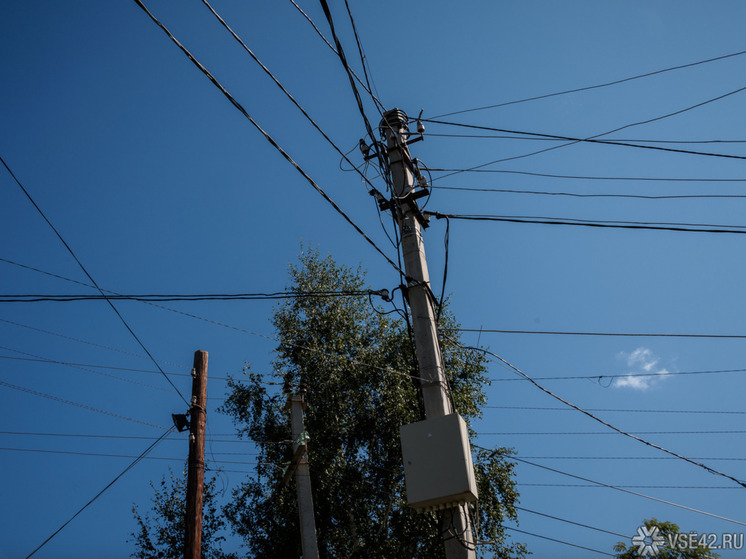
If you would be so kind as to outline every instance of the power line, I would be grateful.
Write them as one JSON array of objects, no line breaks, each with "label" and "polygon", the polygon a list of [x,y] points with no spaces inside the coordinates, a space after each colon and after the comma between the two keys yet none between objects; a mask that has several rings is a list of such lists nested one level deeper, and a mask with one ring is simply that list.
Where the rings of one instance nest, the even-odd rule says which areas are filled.
[{"label": "power line", "polygon": [[[147,436],[125,435],[97,434],[65,433],[30,432],[8,431],[0,431],[0,435],[36,436],[45,437],[78,438],[108,439],[125,440],[150,440],[153,438]],[[218,436],[224,437],[229,436],[236,436],[236,434],[219,434],[205,440],[216,443],[245,444],[249,444],[249,441],[240,439],[217,439],[213,437]],[[169,438],[163,439],[171,442],[176,441],[184,441],[183,437]],[[293,442],[289,440],[271,444],[289,444]],[[236,454],[234,453],[222,453],[225,454]],[[161,430],[166,428],[159,427]],[[253,453],[245,453],[251,455]]]},{"label": "power line", "polygon": [[[344,0],[345,5],[349,18],[357,47],[361,62],[366,84],[366,89],[368,92],[372,92],[371,81],[370,81],[366,67],[367,63],[366,56],[363,49],[352,12],[348,0]],[[382,103],[371,93],[372,98],[376,104],[379,111],[382,115],[385,109]]]},{"label": "power line", "polygon": [[486,329],[482,328],[478,329],[456,328],[452,328],[451,330],[462,332],[474,332],[493,333],[514,334],[537,335],[555,335],[578,336],[597,336],[620,337],[656,337],[679,338],[729,339],[746,339],[746,335],[716,334],[689,334],[667,333],[633,333],[611,332],[591,332],[569,331],[540,331],[518,330]]},{"label": "power line", "polygon": [[[636,460],[677,460],[677,458],[667,456],[663,457],[659,456],[654,457],[646,456],[521,456],[525,459],[544,460]],[[746,458],[714,457],[691,457],[700,460],[725,461],[746,461]],[[739,489],[729,485],[728,488]]]},{"label": "power line", "polygon": [[[717,374],[730,373],[741,373],[746,372],[746,369],[728,369],[726,370],[683,371],[677,372],[673,372],[635,373],[614,374],[602,375],[582,375],[555,377],[534,377],[534,380],[593,380],[600,381],[606,379],[628,378],[647,377],[661,377],[681,375]],[[490,379],[491,382],[509,382],[526,380],[521,378],[509,378],[507,379],[500,378],[496,379]],[[713,414],[719,412],[709,412]]]},{"label": "power line", "polygon": [[[669,489],[722,490],[736,490],[740,488],[729,486],[692,486],[670,485],[618,485],[617,488],[627,488],[631,489],[635,488],[642,489]],[[539,483],[528,483],[518,482],[518,486],[556,487],[568,487],[579,488],[583,487],[594,488],[600,488],[600,486],[591,484],[561,484]]]},{"label": "power line", "polygon": [[[522,132],[506,133],[512,135],[497,135],[491,134],[487,135],[473,134],[454,134],[442,133],[424,132],[420,134],[426,137],[460,138],[465,139],[503,139],[533,141],[560,141],[553,137],[525,136],[515,135],[518,134],[529,134]],[[746,140],[740,140],[736,139],[732,140],[717,139],[699,140],[676,140],[664,139],[608,138],[606,142],[624,142],[641,143],[664,144],[739,144],[746,143]],[[460,125],[457,122],[452,124]],[[428,120],[423,118],[422,121]]]},{"label": "power line", "polygon": [[[611,130],[584,138],[557,145],[532,152],[491,161],[471,167],[470,170],[477,169],[498,163],[520,159],[544,153],[573,145],[580,142],[587,142],[629,128],[655,122],[678,115],[741,92],[746,91],[746,87],[742,87],[718,96],[666,114],[640,121],[624,125]],[[459,171],[441,177],[450,176],[464,171]]]},{"label": "power line", "polygon": [[[135,369],[133,368],[109,366],[105,365],[81,363],[65,361],[39,357],[39,358],[22,357],[12,356],[0,355],[0,359],[6,359],[26,361],[52,364],[65,365],[77,367],[83,367],[124,371],[157,374],[161,373],[156,370]],[[169,375],[176,376],[191,377],[191,374],[185,373],[168,372]],[[17,350],[0,345],[0,349],[17,352],[24,354],[26,353]],[[219,377],[211,376],[209,380],[228,380],[228,377]]]},{"label": "power line", "polygon": [[[552,140],[567,141],[574,143],[584,142],[611,145],[686,154],[704,156],[737,159],[746,159],[746,156],[688,150],[679,149],[660,146],[647,145],[643,145],[617,140],[599,140],[596,136],[588,138],[571,137],[569,136],[540,133],[503,129],[492,127],[436,120],[423,118],[422,121],[436,124],[484,130],[521,135]],[[554,149],[561,146],[556,146],[548,149]],[[742,88],[735,92],[739,92],[746,88]],[[634,126],[638,124],[627,125]]]},{"label": "power line", "polygon": [[[419,380],[420,378],[409,373],[395,370],[388,367],[382,367],[341,355],[328,353],[318,349],[259,333],[239,327],[154,303],[146,301],[141,301],[145,304],[161,309],[215,325],[230,329],[278,343],[282,345],[316,353],[332,358],[340,358],[350,363],[387,373],[400,375]],[[35,268],[17,263],[6,259],[0,259],[5,262],[64,280],[69,281],[89,287],[93,286]],[[0,318],[0,322],[5,322],[49,334],[97,346],[98,344],[52,332],[35,328]],[[128,354],[130,353],[106,346],[98,346],[103,348]],[[107,293],[119,294],[108,290]],[[136,354],[129,354],[138,357],[143,357]],[[211,377],[215,380],[219,377]]]},{"label": "power line", "polygon": [[[377,190],[373,184],[369,181],[365,174],[360,171],[347,156],[348,154],[343,152],[320,127],[315,121],[275,76],[261,61],[255,54],[224,20],[206,0],[202,0],[205,5],[221,24],[234,38],[273,81],[289,99],[301,112],[304,116],[323,137],[362,178],[373,190]],[[375,97],[372,98],[377,101]]]},{"label": "power line", "polygon": [[366,131],[372,142],[376,142],[376,138],[374,134],[373,129],[365,113],[361,97],[355,83],[352,72],[343,48],[336,31],[332,15],[328,4],[326,0],[320,0],[321,5],[330,28],[336,48],[337,54],[348,77],[355,99],[357,107],[363,119]]},{"label": "power line", "polygon": [[[643,494],[602,482],[596,481],[549,467],[534,463],[524,459],[513,456],[512,459],[522,463],[526,464],[562,475],[590,483],[594,485],[600,486],[637,496],[693,512],[736,524],[746,526],[746,522],[742,522],[718,515],[689,507],[665,500]],[[492,450],[476,446],[488,451]]]},{"label": "power line", "polygon": [[573,93],[606,87],[623,83],[672,71],[677,70],[721,60],[746,54],[746,50],[737,52],[682,65],[662,69],[600,84],[578,88],[537,96],[491,105],[468,109],[437,115],[431,118],[438,118],[471,112],[511,105]]},{"label": "power line", "polygon": [[514,506],[515,509],[532,514],[541,516],[555,520],[590,529],[596,531],[612,535],[624,538],[626,538],[629,536],[583,524],[565,519],[518,506]]},{"label": "power line", "polygon": [[[100,434],[66,433],[23,432],[14,431],[0,431],[0,435],[32,437],[77,438],[109,439],[118,440],[148,440],[152,438],[145,436]],[[676,458],[668,456],[663,457],[657,456],[653,457],[649,456],[520,456],[526,460],[595,460],[606,461],[633,460],[637,461],[644,460],[676,460]],[[739,462],[746,461],[746,458],[730,457],[692,457],[699,460],[722,461],[734,461]],[[238,455],[253,456],[258,454],[251,452],[216,452],[216,456]],[[211,436],[210,442],[249,443],[242,440],[229,440],[215,439],[214,436],[227,436],[223,434]],[[29,449],[2,448],[1,450],[14,450],[34,452],[46,452],[69,453],[68,451],[52,451]],[[163,440],[174,442],[184,442],[183,437],[169,438]],[[107,454],[92,454],[92,455],[129,457],[130,456]],[[508,454],[511,458],[516,455]],[[71,454],[78,454],[76,451]]]},{"label": "power line", "polygon": [[589,194],[527,190],[505,189],[477,187],[465,187],[434,185],[430,185],[431,188],[442,190],[515,194],[522,195],[530,195],[553,196],[584,198],[620,198],[653,200],[676,199],[737,199],[746,198],[746,195],[734,194],[736,195],[726,194],[680,195],[653,195],[611,194],[595,193]]},{"label": "power line", "polygon": [[289,163],[296,169],[299,173],[334,209],[340,215],[380,254],[385,258],[393,268],[401,273],[400,269],[378,246],[336,203],[290,156],[249,114],[246,110],[227,90],[174,36],[147,8],[141,0],[133,0],[169,38],[187,57],[221,92],[229,101],[282,156]]},{"label": "power line", "polygon": [[[56,454],[76,456],[115,458],[139,458],[137,456],[121,454],[89,452],[63,450],[43,449],[14,448],[8,447],[0,447],[0,451],[15,452],[22,452],[48,454]],[[219,463],[239,465],[254,465],[258,463],[254,461],[213,460],[215,463]],[[183,457],[148,457],[142,459],[187,462]],[[249,455],[248,453],[217,453],[218,455],[227,454],[234,454]],[[250,455],[259,455],[256,452]]]},{"label": "power line", "polygon": [[[334,53],[335,55],[339,55],[337,49],[329,42],[315,23],[298,4],[294,0],[290,0],[294,6],[310,24],[319,36]],[[365,90],[379,107],[383,107],[383,106],[379,99],[375,96],[373,92],[366,84],[354,71],[351,67],[350,70],[356,80]]]},{"label": "power line", "polygon": [[[160,387],[121,377],[104,372],[91,369],[82,365],[66,363],[57,363],[59,364],[63,364],[69,367],[74,368],[116,380],[146,387],[152,389],[162,391],[170,391],[166,388]],[[41,356],[2,346],[0,348],[27,356],[29,357],[24,358],[18,357],[14,359],[20,360],[50,363],[52,361],[41,357]],[[0,358],[7,358],[4,356],[0,356]],[[154,372],[157,374],[160,372],[156,371]],[[10,359],[14,357],[6,357]]]},{"label": "power line", "polygon": [[[461,220],[551,225],[577,226],[597,228],[605,228],[664,231],[701,233],[720,234],[746,234],[746,226],[732,225],[688,224],[670,224],[650,222],[602,221],[580,220],[579,219],[520,216],[472,215],[466,215],[425,211],[425,215],[434,216],[438,219],[448,218]],[[729,227],[733,229],[725,229]]]},{"label": "power line", "polygon": [[302,298],[359,297],[371,294],[370,290],[360,291],[336,291],[302,292],[247,293],[239,294],[149,294],[117,295],[37,294],[0,295],[0,303],[33,302],[62,302],[112,299],[110,300],[152,301],[162,302],[177,301],[228,301],[251,300],[272,300]]},{"label": "power line", "polygon": [[49,272],[33,267],[26,265],[4,258],[0,258],[0,261],[26,269],[33,271],[52,277],[87,287],[96,289],[93,285],[82,282],[56,274]]},{"label": "power line", "polygon": [[[711,430],[669,431],[634,431],[626,432],[604,423],[606,425],[611,427],[615,432],[605,431],[569,431],[537,432],[476,432],[476,436],[565,436],[576,435],[580,436],[591,435],[623,435],[628,436],[637,434],[638,435],[702,435],[725,434],[746,434],[746,430]],[[574,408],[584,412],[588,410]],[[681,458],[679,455],[674,457]],[[661,449],[667,452],[665,449]],[[734,480],[740,483],[740,481]]]},{"label": "power line", "polygon": [[[144,356],[124,350],[100,344],[86,340],[51,331],[38,328],[6,319],[0,318],[0,322],[1,322],[28,329],[34,331],[70,340],[100,348],[124,354],[142,359],[148,359],[148,357]],[[180,365],[166,361],[160,360],[163,362],[173,366],[179,367]],[[162,370],[158,365],[158,370],[159,374],[162,374]]]},{"label": "power line", "polygon": [[[662,413],[685,414],[746,414],[746,411],[732,411],[710,410],[672,410],[650,409],[624,409],[602,408],[585,408],[589,411],[607,412],[642,413]],[[527,410],[538,411],[571,411],[568,407],[540,407],[518,406],[502,406],[488,405],[483,408],[496,409]],[[534,380],[545,380],[547,378],[535,377]]]},{"label": "power line", "polygon": [[27,393],[36,396],[45,398],[62,403],[106,415],[160,429],[166,429],[164,427],[137,419],[132,418],[119,414],[76,402],[21,386],[16,385],[0,380],[0,386],[2,386]]},{"label": "power line", "polygon": [[604,555],[612,557],[617,557],[616,555],[606,552],[587,547],[550,537],[541,535],[516,528],[511,527],[502,525],[502,528],[524,534],[559,543],[565,545],[590,551]]},{"label": "power line", "polygon": [[[0,451],[11,452],[19,452],[57,454],[77,456],[102,457],[121,458],[137,458],[138,456],[108,453],[83,452],[66,450],[40,449],[19,448],[5,447],[0,447]],[[186,462],[185,458],[171,457],[147,457],[148,460],[165,460]]]},{"label": "power line", "polygon": [[26,557],[28,559],[32,556],[52,539],[89,506],[94,502],[119,479],[143,459],[170,433],[174,430],[174,426],[165,432],[149,446],[137,457],[118,475],[98,493],[84,505]]},{"label": "power line", "polygon": [[[101,434],[68,433],[32,432],[12,431],[0,431],[0,435],[34,436],[47,437],[78,438],[111,439],[152,440],[151,436],[123,435]],[[216,439],[213,437],[220,437],[237,436],[235,433],[233,434],[217,434],[211,435],[210,441],[221,443],[239,443],[248,444],[248,441],[237,439]],[[184,441],[184,437],[177,437],[175,438],[166,438],[165,441]],[[285,441],[289,444],[293,441]],[[159,427],[161,430],[166,428]]]},{"label": "power line", "polygon": [[592,413],[570,402],[548,390],[525,373],[498,355],[486,349],[472,347],[468,349],[471,349],[482,352],[494,358],[514,372],[527,379],[532,384],[551,397],[580,412],[595,421],[607,427],[620,434],[675,457],[701,468],[713,474],[721,476],[734,482],[746,489],[746,482],[740,480],[732,476],[714,469],[702,463],[655,444],[623,430],[601,419]]},{"label": "power line", "polygon": [[37,211],[59,239],[76,262],[89,280],[103,297],[123,324],[164,377],[185,404],[190,405],[183,395],[160,366],[144,344],[132,329],[113,303],[109,300],[93,278],[58,231],[37,204],[23,185],[8,166],[4,159],[0,155],[0,161]]},{"label": "power line", "polygon": [[[146,436],[123,435],[101,434],[62,433],[36,432],[10,431],[0,431],[0,435],[36,436],[48,437],[79,438],[122,439],[145,440],[152,440],[152,437]],[[184,441],[183,437],[177,438],[168,438],[162,439],[168,441]]]},{"label": "power line", "polygon": [[[496,169],[488,169],[472,168],[468,169],[460,168],[431,168],[430,170],[436,172],[444,172],[452,174],[467,172],[480,173],[501,173],[561,179],[586,180],[613,181],[645,181],[668,182],[746,182],[746,178],[699,178],[677,177],[634,177],[570,175],[543,173],[524,171]],[[451,175],[442,175],[432,180],[436,181]]]}]

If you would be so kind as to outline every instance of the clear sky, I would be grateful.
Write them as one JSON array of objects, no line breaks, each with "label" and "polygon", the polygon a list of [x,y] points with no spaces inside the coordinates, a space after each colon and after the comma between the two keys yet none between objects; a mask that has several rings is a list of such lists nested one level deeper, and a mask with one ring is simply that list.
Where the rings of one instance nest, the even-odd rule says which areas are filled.
[{"label": "clear sky", "polygon": [[[282,290],[303,242],[369,273],[370,287],[394,289],[399,276],[309,185],[190,62],[134,2],[29,1],[0,3],[0,154],[100,286],[121,293],[232,293]],[[383,105],[427,117],[596,85],[746,50],[743,35],[746,6],[741,1],[571,2],[350,2],[376,90]],[[161,375],[102,367],[154,370],[146,356],[105,301],[0,303],[2,430],[0,441],[4,478],[1,559],[25,557],[121,471],[186,406]],[[745,335],[743,286],[745,235],[451,220],[447,291],[463,328],[525,331]],[[652,373],[645,377],[539,381],[547,388],[620,428],[744,480],[744,372],[711,372],[746,369],[745,339],[468,333],[464,340],[483,344],[534,378]],[[584,142],[481,168],[528,174],[433,171],[434,186],[582,194],[638,195],[659,198],[579,197],[434,188],[427,208],[436,212],[604,221],[743,225],[745,160]],[[743,487],[615,433],[493,363],[485,418],[476,426],[480,446],[510,446],[531,462],[746,523]],[[390,257],[396,256],[363,184],[331,148],[199,1],[148,1],[147,6]],[[219,484],[229,490],[252,468],[252,445],[236,442],[229,419],[217,413],[228,375],[240,375],[244,362],[268,371],[274,345],[270,323],[273,302],[173,302],[174,309],[237,327],[243,332],[127,300],[116,304],[121,314],[185,395],[193,351],[209,351],[210,430],[215,461],[226,470]],[[745,54],[601,88],[443,117],[452,122],[584,139],[686,109],[744,87]],[[290,2],[216,2],[214,7],[357,165],[363,162],[356,145],[366,132],[342,64]],[[743,533],[743,526],[605,488],[522,463],[515,468],[523,508],[631,537],[645,517],[675,521],[686,531]],[[0,167],[0,278],[2,294],[91,294],[93,290],[18,265],[85,282],[89,281],[5,169]],[[173,436],[126,475],[35,555],[57,559],[129,556],[133,503],[147,509],[151,480],[183,469],[187,438]],[[616,132],[606,137],[649,146],[744,156],[744,143],[640,143],[745,140],[744,91],[672,116]],[[433,169],[463,169],[560,145],[544,139],[464,138],[451,135],[505,136],[497,132],[426,123],[426,140],[412,146],[413,155]],[[520,530],[607,552],[622,538],[521,511]],[[436,221],[425,233],[434,292],[442,288],[445,222]],[[539,558],[591,558],[600,554],[513,532]],[[342,2],[334,2],[333,15],[352,66],[362,68]],[[300,3],[326,36],[331,37],[319,3]],[[381,118],[369,95],[363,92],[364,108],[374,127]],[[18,358],[86,364],[80,368]]]}]

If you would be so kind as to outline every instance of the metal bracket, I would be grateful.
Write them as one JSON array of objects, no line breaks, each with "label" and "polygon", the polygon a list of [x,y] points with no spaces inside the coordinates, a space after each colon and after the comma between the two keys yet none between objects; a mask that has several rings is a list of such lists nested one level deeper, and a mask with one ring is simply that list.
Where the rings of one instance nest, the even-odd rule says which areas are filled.
[{"label": "metal bracket", "polygon": [[302,457],[307,452],[307,447],[306,443],[307,439],[307,435],[304,431],[300,436],[298,441],[299,443],[289,464],[285,470],[282,482],[286,486],[288,485],[293,474]]}]

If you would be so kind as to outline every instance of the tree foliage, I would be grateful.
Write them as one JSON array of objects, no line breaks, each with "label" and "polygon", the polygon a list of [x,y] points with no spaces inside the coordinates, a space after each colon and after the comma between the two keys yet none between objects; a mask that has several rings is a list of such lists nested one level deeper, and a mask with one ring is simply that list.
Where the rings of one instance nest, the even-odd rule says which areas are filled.
[{"label": "tree foliage", "polygon": [[[663,538],[663,545],[658,547],[658,551],[654,559],[716,559],[720,557],[706,546],[697,544],[690,546],[688,541],[683,538],[689,534],[679,532],[679,526],[673,523],[665,521],[660,521],[655,518],[644,520],[644,526],[649,529],[657,528],[657,534]],[[636,545],[632,545],[628,548],[624,542],[619,542],[614,547],[614,551],[618,552],[617,559],[638,559],[640,556]]]},{"label": "tree foliage", "polygon": [[[185,501],[187,478],[186,473],[179,476],[169,470],[169,475],[162,478],[158,487],[151,482],[154,492],[151,510],[141,515],[136,507],[132,507],[138,530],[132,534],[132,541],[135,545],[135,551],[131,556],[137,559],[182,559],[184,554],[185,520],[186,505]],[[203,498],[202,559],[236,559],[234,555],[224,554],[220,548],[220,544],[225,538],[218,533],[226,526],[226,521],[218,509],[216,501],[215,478],[205,480]]]},{"label": "tree foliage", "polygon": [[[422,419],[416,386],[413,347],[404,321],[397,315],[383,314],[365,297],[302,297],[289,299],[277,308],[272,320],[280,343],[271,371],[261,374],[246,366],[245,380],[229,382],[230,395],[222,409],[232,417],[241,435],[253,440],[260,450],[255,475],[237,488],[225,512],[235,532],[244,538],[250,556],[258,559],[301,556],[295,488],[282,485],[283,467],[291,457],[289,422],[285,409],[286,397],[279,388],[284,382],[307,385],[306,429],[310,437],[309,458],[319,548],[322,557],[347,558],[381,558],[402,557],[436,559],[444,556],[439,518],[433,513],[419,514],[407,507],[398,427]],[[480,498],[478,510],[479,537],[496,543],[479,548],[493,558],[522,557],[526,552],[521,544],[509,543],[500,524],[516,519],[515,503],[518,497],[513,479],[513,464],[506,460],[507,449],[478,452],[474,460]],[[480,352],[463,348],[453,336],[442,339],[443,355],[455,408],[468,422],[480,416],[487,379],[484,357]],[[297,292],[364,290],[364,272],[337,265],[331,257],[323,258],[315,251],[306,251],[290,270],[290,289]],[[441,327],[457,326],[446,308],[441,314]]]}]

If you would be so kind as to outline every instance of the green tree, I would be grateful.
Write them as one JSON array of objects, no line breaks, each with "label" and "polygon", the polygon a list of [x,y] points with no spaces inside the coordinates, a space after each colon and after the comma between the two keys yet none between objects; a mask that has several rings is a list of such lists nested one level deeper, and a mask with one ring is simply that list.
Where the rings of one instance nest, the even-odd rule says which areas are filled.
[{"label": "green tree", "polygon": [[[247,380],[229,382],[230,395],[222,409],[233,418],[240,434],[256,442],[260,453],[255,475],[237,489],[225,511],[236,533],[242,536],[253,559],[301,556],[295,488],[282,485],[283,467],[290,457],[288,416],[284,409],[286,398],[279,387],[285,382],[307,385],[306,430],[310,436],[309,453],[318,540],[321,557],[370,559],[400,557],[436,559],[444,556],[439,517],[431,513],[419,514],[407,507],[398,427],[422,419],[416,386],[413,349],[406,325],[400,316],[378,312],[367,297],[300,297],[287,300],[276,309],[273,321],[279,340],[272,371],[262,375],[246,367]],[[480,551],[497,558],[524,557],[525,547],[509,542],[501,525],[505,520],[516,520],[517,493],[513,479],[513,464],[506,460],[507,448],[476,452],[475,467],[480,499],[476,517],[481,540],[493,542],[479,547]],[[461,347],[455,337],[442,340],[444,361],[455,408],[468,422],[480,416],[480,407],[485,403],[486,367],[482,353]],[[300,258],[300,265],[290,267],[290,290],[299,292],[364,290],[364,272],[337,265],[331,257],[323,258],[315,251],[306,251]],[[441,327],[457,326],[447,308],[441,314]]]},{"label": "green tree", "polygon": [[[182,559],[184,551],[185,517],[186,473],[180,476],[175,475],[169,469],[169,475],[163,477],[157,487],[151,482],[154,492],[151,510],[142,515],[138,511],[137,507],[133,507],[133,512],[138,528],[132,535],[132,541],[135,545],[135,552],[130,555],[137,559]],[[225,520],[219,511],[216,502],[215,478],[206,479],[204,486],[203,503],[202,559],[235,559],[235,555],[225,554],[220,548],[220,544],[225,538],[218,533],[226,527]]]},{"label": "green tree", "polygon": [[[660,521],[655,518],[644,520],[644,526],[648,529],[648,533],[652,533],[652,537],[659,536],[662,540],[662,545],[657,545],[657,554],[651,556],[657,559],[717,559],[719,556],[707,547],[699,544],[689,545],[688,533],[680,533],[678,525],[665,521]],[[617,559],[637,559],[641,557],[638,551],[638,546],[633,544],[628,548],[625,543],[619,542],[614,547],[614,551],[619,553]],[[654,541],[649,535],[647,543]]]}]

